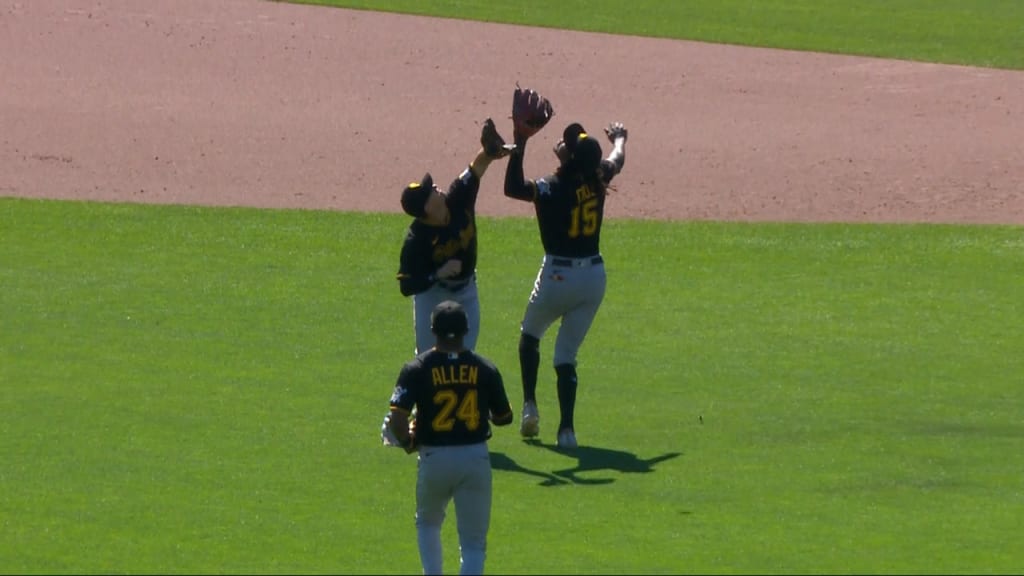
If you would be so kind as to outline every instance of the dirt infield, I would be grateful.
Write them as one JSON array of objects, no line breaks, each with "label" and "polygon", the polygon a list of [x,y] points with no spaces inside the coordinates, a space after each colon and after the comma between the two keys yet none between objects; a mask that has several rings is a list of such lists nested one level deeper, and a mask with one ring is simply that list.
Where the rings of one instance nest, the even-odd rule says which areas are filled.
[{"label": "dirt infield", "polygon": [[[526,164],[528,176],[540,176],[555,165],[549,149],[566,123],[579,120],[594,133],[609,120],[623,121],[630,131],[627,162],[608,216],[674,219],[1024,223],[1024,73],[560,31],[243,0],[140,2],[133,0],[7,0],[0,3],[0,196],[380,211],[399,211],[398,192],[428,169],[442,182],[452,178],[476,152],[480,121],[491,115],[506,134],[512,87],[516,81],[549,95],[557,109],[553,125],[536,137]],[[530,207],[502,197],[499,164],[485,178],[478,207],[483,215],[529,214]]]}]

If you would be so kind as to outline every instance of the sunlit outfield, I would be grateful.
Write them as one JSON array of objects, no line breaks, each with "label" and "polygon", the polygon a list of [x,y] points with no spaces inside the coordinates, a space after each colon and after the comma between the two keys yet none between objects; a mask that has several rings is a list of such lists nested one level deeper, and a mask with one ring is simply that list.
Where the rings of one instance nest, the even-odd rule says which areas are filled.
[{"label": "sunlit outfield", "polygon": [[[525,444],[513,428],[497,430],[491,443],[495,496],[488,564],[490,573],[776,573],[793,574],[1020,573],[1024,563],[1019,533],[1024,511],[1024,318],[1024,228],[1007,226],[790,224],[610,221],[603,232],[610,290],[580,357],[579,451],[570,455],[551,450],[557,413],[549,336],[543,344],[541,445]],[[398,292],[394,275],[407,218],[401,215],[82,203],[0,198],[0,573],[52,574],[121,573],[399,574],[419,572],[413,518],[415,458],[379,446],[379,427],[397,371],[412,353],[411,305]],[[568,28],[1024,68],[1024,2],[1006,1],[699,1],[577,2],[429,2],[390,0],[346,5]],[[501,367],[518,413],[517,327],[542,254],[533,220],[482,218],[479,279],[484,325],[478,348]],[[458,570],[453,513],[444,531],[447,571]]]},{"label": "sunlit outfield", "polygon": [[[794,225],[613,220],[604,231],[610,291],[581,356],[577,455],[552,451],[556,403],[551,370],[541,371],[542,446],[524,444],[513,429],[499,429],[491,443],[496,472],[489,570],[498,573],[1016,573],[1024,563],[1018,532],[1024,512],[1024,410],[1020,283],[1024,262],[1024,231],[1014,227]],[[412,350],[411,310],[393,280],[405,216],[76,203],[0,199],[0,439],[0,571],[7,573],[411,573],[419,571],[412,516],[415,458],[379,446],[378,429],[396,373]],[[484,316],[479,350],[499,363],[518,405],[517,326],[540,255],[532,220],[484,218],[481,227],[480,287]],[[453,522],[445,530],[448,569],[458,565]]]},{"label": "sunlit outfield", "polygon": [[419,0],[301,0],[306,3],[578,30],[851,54],[1016,69],[1024,68],[1024,1],[1012,0],[633,0],[626,2],[619,0]]}]

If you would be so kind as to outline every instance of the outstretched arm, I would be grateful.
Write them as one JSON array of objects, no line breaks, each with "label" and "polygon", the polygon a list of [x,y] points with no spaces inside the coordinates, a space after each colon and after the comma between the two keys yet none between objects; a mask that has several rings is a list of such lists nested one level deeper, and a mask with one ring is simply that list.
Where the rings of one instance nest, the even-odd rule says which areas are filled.
[{"label": "outstretched arm", "polygon": [[505,175],[504,196],[511,198],[531,202],[535,199],[535,186],[533,182],[525,179],[523,166],[526,143],[527,139],[516,135],[515,148],[510,155]]},{"label": "outstretched arm", "polygon": [[469,166],[470,169],[480,181],[483,177],[493,159],[487,154],[483,148],[481,148],[474,159]]},{"label": "outstretched arm", "polygon": [[625,144],[628,136],[628,132],[621,122],[612,122],[604,131],[614,146],[606,159],[615,166],[615,175],[621,172],[625,162]]}]

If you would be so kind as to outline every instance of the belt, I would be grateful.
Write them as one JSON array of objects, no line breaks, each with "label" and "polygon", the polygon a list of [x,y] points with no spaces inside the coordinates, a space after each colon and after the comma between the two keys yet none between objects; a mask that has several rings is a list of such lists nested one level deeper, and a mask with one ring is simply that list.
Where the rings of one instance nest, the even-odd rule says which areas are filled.
[{"label": "belt", "polygon": [[582,267],[601,264],[603,263],[603,257],[600,255],[597,256],[573,259],[556,257],[552,257],[551,260],[552,265],[562,267]]},{"label": "belt", "polygon": [[454,292],[458,292],[460,291],[470,284],[471,280],[465,280],[460,282],[454,282],[438,281],[438,284],[442,287],[450,291]]}]

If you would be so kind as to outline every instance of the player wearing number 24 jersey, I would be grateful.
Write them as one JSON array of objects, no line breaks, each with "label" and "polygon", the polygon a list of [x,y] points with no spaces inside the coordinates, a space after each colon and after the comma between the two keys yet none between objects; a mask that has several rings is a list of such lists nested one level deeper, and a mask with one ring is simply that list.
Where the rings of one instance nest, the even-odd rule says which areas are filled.
[{"label": "player wearing number 24 jersey", "polygon": [[[490,424],[505,426],[514,420],[500,372],[492,362],[464,346],[464,338],[469,327],[467,314],[459,303],[449,300],[436,305],[431,315],[431,329],[437,338],[434,347],[421,353],[403,366],[390,400],[390,412],[386,424],[390,436],[408,452],[419,452],[416,493],[416,521],[418,545],[424,574],[443,574],[441,531],[448,502],[454,499],[461,556],[460,574],[483,574],[492,500],[492,473],[487,441],[490,436]],[[409,420],[415,407],[416,413],[411,427]]]},{"label": "player wearing number 24 jersey", "polygon": [[600,242],[608,185],[624,166],[627,131],[621,123],[612,123],[604,130],[612,145],[612,152],[605,159],[599,142],[576,122],[564,128],[562,140],[554,147],[560,163],[554,174],[535,180],[524,178],[523,163],[527,138],[517,133],[513,152],[506,170],[504,194],[508,197],[533,203],[545,254],[522,320],[519,353],[524,402],[520,431],[525,438],[539,434],[539,413],[535,399],[540,360],[539,343],[550,325],[560,320],[553,357],[560,411],[557,446],[568,449],[577,448],[574,419],[578,381],[576,369],[578,352],[603,300],[606,286],[606,276]]},{"label": "player wearing number 24 jersey", "polygon": [[417,423],[415,440],[418,445],[443,446],[463,445],[484,442],[491,436],[488,418],[490,413],[501,415],[512,414],[500,372],[492,362],[468,349],[457,352],[442,352],[432,348],[411,360],[401,370],[391,402],[392,409],[410,413],[415,405]]}]

